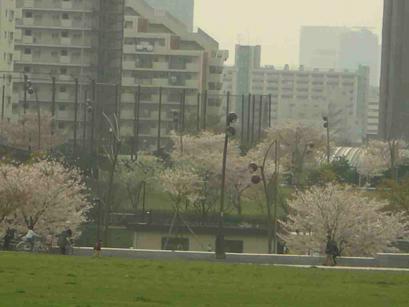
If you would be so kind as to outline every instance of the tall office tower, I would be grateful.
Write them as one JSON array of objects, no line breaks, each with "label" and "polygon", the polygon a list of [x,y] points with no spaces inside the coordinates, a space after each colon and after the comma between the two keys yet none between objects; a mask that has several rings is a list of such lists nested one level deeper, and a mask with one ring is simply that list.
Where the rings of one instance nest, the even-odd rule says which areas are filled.
[{"label": "tall office tower", "polygon": [[380,62],[379,55],[380,51],[379,42],[377,35],[365,28],[329,27],[325,26],[321,27],[317,26],[307,26],[301,28],[300,43],[300,65],[311,68],[330,69],[342,70],[347,69],[354,71],[360,66],[368,66],[370,69],[370,81],[372,86],[379,86],[379,72]]},{"label": "tall office tower", "polygon": [[9,118],[11,110],[12,84],[13,59],[14,49],[15,20],[16,14],[15,5],[15,1],[4,0],[0,0],[0,76],[0,100],[1,106],[0,113],[1,119]]},{"label": "tall office tower", "polygon": [[407,34],[409,30],[409,2],[405,0],[385,0],[384,5],[383,36],[381,76],[380,101],[379,136],[385,139],[396,138],[403,138],[407,139],[409,136],[409,39]]},{"label": "tall office tower", "polygon": [[165,10],[182,22],[188,27],[189,31],[193,31],[194,23],[194,0],[146,0],[147,3],[154,8],[161,9]]},{"label": "tall office tower", "polygon": [[251,74],[252,70],[260,67],[261,59],[261,46],[236,45],[235,52],[235,67],[237,71],[237,86],[238,92],[235,94],[246,94],[250,92],[249,83],[250,85]]}]

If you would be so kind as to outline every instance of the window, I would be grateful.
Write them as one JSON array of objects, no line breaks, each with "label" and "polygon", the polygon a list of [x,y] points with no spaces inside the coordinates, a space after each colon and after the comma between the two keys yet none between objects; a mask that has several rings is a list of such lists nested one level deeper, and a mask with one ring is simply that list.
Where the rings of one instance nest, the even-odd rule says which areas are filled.
[{"label": "window", "polygon": [[61,86],[59,89],[60,94],[61,93],[65,93],[67,90],[65,86]]},{"label": "window", "polygon": [[26,73],[30,73],[31,72],[31,68],[28,66],[24,66],[24,72]]},{"label": "window", "polygon": [[65,123],[63,122],[58,122],[58,128],[60,129],[64,129],[65,127]]},{"label": "window", "polygon": [[63,13],[62,16],[63,21],[64,20],[68,20],[69,18],[69,14],[67,13]]},{"label": "window", "polygon": [[32,30],[31,29],[27,29],[24,31],[24,35],[27,36],[32,36]]},{"label": "window", "polygon": [[67,68],[63,67],[61,68],[60,69],[60,74],[64,74],[63,75],[67,74]]},{"label": "window", "polygon": [[68,37],[69,37],[68,31],[62,31],[61,33],[61,37],[67,38]]},{"label": "window", "polygon": [[25,16],[24,14],[25,18],[32,18],[33,16],[32,12],[30,11],[25,12]]},{"label": "window", "polygon": [[188,251],[189,249],[189,239],[187,238],[164,237],[163,237],[162,238],[161,242],[162,250],[175,250]]},{"label": "window", "polygon": [[31,49],[29,48],[25,48],[24,50],[24,54],[30,55],[31,53]]},{"label": "window", "polygon": [[61,54],[60,52],[61,56],[67,56],[68,54],[67,50],[63,49],[65,50],[61,50]]}]

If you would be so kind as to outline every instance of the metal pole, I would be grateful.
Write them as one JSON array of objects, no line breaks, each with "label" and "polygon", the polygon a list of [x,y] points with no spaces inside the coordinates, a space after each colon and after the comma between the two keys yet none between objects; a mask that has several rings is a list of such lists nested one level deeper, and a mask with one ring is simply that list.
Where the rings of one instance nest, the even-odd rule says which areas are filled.
[{"label": "metal pole", "polygon": [[277,237],[278,239],[277,232],[277,211],[279,199],[279,194],[278,196],[279,188],[279,142],[277,139],[275,142],[275,163],[274,184],[274,199],[273,220],[273,228],[274,244],[274,248],[273,250],[274,254],[277,254]]},{"label": "metal pole", "polygon": [[242,97],[242,101],[241,116],[241,144],[244,144],[244,126],[245,114],[244,116],[245,108],[245,96],[243,93]]},{"label": "metal pole", "polygon": [[269,94],[268,109],[268,120],[269,128],[271,128],[272,124],[271,118],[272,112],[271,113],[272,109],[272,96],[273,95]]},{"label": "metal pole", "polygon": [[119,120],[120,116],[120,110],[119,103],[120,105],[119,92],[119,86],[117,83],[115,86],[115,114],[118,120]]},{"label": "metal pole", "polygon": [[247,118],[247,145],[250,145],[250,132],[251,114],[251,94],[248,95]]},{"label": "metal pole", "polygon": [[327,136],[327,163],[330,164],[330,130],[329,123],[329,119],[328,117],[327,126],[327,130],[326,128]]},{"label": "metal pole", "polygon": [[207,128],[207,106],[208,94],[207,89],[204,93],[203,102],[203,130],[206,130]]},{"label": "metal pole", "polygon": [[254,143],[255,125],[255,113],[256,97],[257,96],[253,95],[252,100],[252,115],[251,132],[251,139],[250,144],[252,145]]},{"label": "metal pole", "polygon": [[97,234],[97,242],[99,242],[100,238],[101,219],[101,200],[98,199],[97,202],[97,232],[96,230]]},{"label": "metal pole", "polygon": [[56,97],[56,77],[52,77],[52,89],[51,106],[51,110],[52,120],[51,129],[52,143],[54,142],[54,138],[53,138],[55,131],[55,126],[56,119],[55,121]]},{"label": "metal pole", "polygon": [[34,91],[36,101],[37,111],[38,130],[38,149],[40,152],[41,148],[41,115],[40,102],[39,102],[37,90]]},{"label": "metal pole", "polygon": [[83,135],[82,146],[84,151],[85,151],[86,145],[86,137],[87,119],[87,113],[88,107],[87,109],[88,97],[88,89],[85,90],[85,95],[84,100],[85,98],[83,109]]},{"label": "metal pole", "polygon": [[78,113],[78,105],[79,83],[77,77],[75,80],[75,94],[74,113],[74,123],[73,130],[74,128],[73,135],[74,140],[73,143],[73,154],[76,155],[77,149],[77,131]]},{"label": "metal pole", "polygon": [[197,111],[196,120],[197,128],[197,132],[200,132],[200,103],[201,95],[199,92],[197,95]]},{"label": "metal pole", "polygon": [[[225,259],[226,257],[225,253],[224,236],[224,209],[225,191],[226,171],[227,161],[228,139],[229,135],[227,130],[230,124],[227,113],[226,120],[226,127],[223,154],[222,173],[221,192],[219,218],[218,231],[216,239],[216,259]],[[227,105],[226,109],[228,109],[230,104],[230,94],[228,91],[227,96]]]},{"label": "metal pole", "polygon": [[157,140],[157,152],[159,155],[160,151],[161,141],[160,142],[161,134],[161,124],[162,102],[162,87],[160,87],[159,90],[159,98],[158,115],[158,123]]},{"label": "metal pole", "polygon": [[24,90],[23,107],[23,114],[26,114],[27,102],[27,88],[28,76],[26,75],[24,75]]},{"label": "metal pole", "polygon": [[139,122],[140,104],[140,100],[141,88],[139,84],[137,92],[135,94],[134,112],[133,133],[133,142],[132,157],[137,157],[137,155],[139,148]]},{"label": "metal pole", "polygon": [[91,131],[90,135],[91,141],[90,139],[91,154],[94,154],[95,148],[95,121],[96,103],[96,83],[94,79],[92,82],[92,104],[91,123]]},{"label": "metal pole", "polygon": [[3,83],[2,88],[2,96],[1,111],[1,120],[4,120],[5,106],[5,86]]},{"label": "metal pole", "polygon": [[264,96],[260,95],[259,106],[259,111],[258,128],[258,141],[260,141],[261,137],[262,121],[262,109],[263,101],[263,97]]}]

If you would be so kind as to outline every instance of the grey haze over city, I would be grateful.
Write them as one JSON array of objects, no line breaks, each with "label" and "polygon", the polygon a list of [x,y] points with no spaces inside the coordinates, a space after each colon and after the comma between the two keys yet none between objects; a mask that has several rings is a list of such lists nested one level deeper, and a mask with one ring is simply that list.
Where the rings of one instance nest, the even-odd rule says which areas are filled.
[{"label": "grey haze over city", "polygon": [[[263,46],[262,63],[280,65],[289,64],[298,65],[299,43],[299,34],[302,26],[326,26],[367,27],[373,30],[381,39],[383,0],[289,0],[285,1],[277,0],[253,0],[250,5],[248,1],[240,0],[195,0],[195,25],[207,31],[220,42],[221,47],[233,51],[236,43],[255,45],[259,44]],[[234,63],[234,56],[229,57],[229,63]]]}]

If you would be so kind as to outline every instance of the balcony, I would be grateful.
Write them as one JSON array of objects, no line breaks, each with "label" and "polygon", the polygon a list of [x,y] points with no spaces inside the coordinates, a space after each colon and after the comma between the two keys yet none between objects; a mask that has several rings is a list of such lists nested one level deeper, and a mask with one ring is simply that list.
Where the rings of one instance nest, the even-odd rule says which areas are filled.
[{"label": "balcony", "polygon": [[34,0],[24,0],[24,7],[27,8],[34,8]]},{"label": "balcony", "polygon": [[71,60],[69,56],[60,56],[60,63],[65,64],[70,64],[71,62]]},{"label": "balcony", "polygon": [[187,63],[186,66],[186,70],[192,72],[199,72],[200,70],[200,68],[198,64],[196,63]]},{"label": "balcony", "polygon": [[33,44],[34,40],[33,41],[33,36],[27,36],[25,34],[22,38],[22,43],[27,44]]},{"label": "balcony", "polygon": [[63,45],[71,45],[71,38],[69,37],[61,37],[60,39],[60,43]]},{"label": "balcony", "polygon": [[123,61],[123,69],[132,69],[136,68],[135,62],[133,61]]},{"label": "balcony", "polygon": [[61,22],[61,27],[68,28],[69,28],[73,27],[73,21],[70,19],[62,19]]},{"label": "balcony", "polygon": [[61,4],[61,8],[64,9],[69,10],[73,8],[72,2],[70,1],[62,1]]},{"label": "balcony", "polygon": [[152,81],[152,85],[160,87],[163,86],[163,87],[168,86],[169,82],[168,83],[168,79],[153,79]]}]

